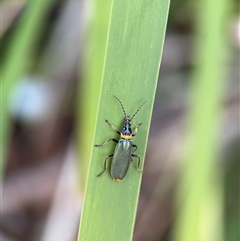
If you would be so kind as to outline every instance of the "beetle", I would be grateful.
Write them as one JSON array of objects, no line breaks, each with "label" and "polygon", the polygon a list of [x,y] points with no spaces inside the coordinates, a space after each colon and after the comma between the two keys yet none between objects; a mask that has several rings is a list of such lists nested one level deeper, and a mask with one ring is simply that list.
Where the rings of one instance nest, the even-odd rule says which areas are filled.
[{"label": "beetle", "polygon": [[112,158],[110,173],[114,181],[119,182],[124,179],[128,171],[129,165],[133,157],[138,159],[137,168],[136,168],[140,173],[144,172],[140,168],[140,157],[136,154],[134,154],[138,147],[137,145],[132,143],[132,138],[136,135],[138,128],[142,123],[141,122],[134,128],[134,132],[132,132],[131,125],[132,120],[143,106],[145,105],[148,100],[144,101],[133,115],[131,118],[127,115],[123,105],[119,98],[115,94],[114,96],[120,104],[124,115],[122,131],[117,130],[112,123],[110,123],[106,118],[105,121],[113,130],[115,130],[120,137],[119,140],[112,138],[99,145],[93,145],[96,147],[103,147],[112,141],[117,143],[115,149],[114,153],[107,156],[104,161],[104,170],[96,176],[99,177],[106,172],[107,168],[107,159]]}]

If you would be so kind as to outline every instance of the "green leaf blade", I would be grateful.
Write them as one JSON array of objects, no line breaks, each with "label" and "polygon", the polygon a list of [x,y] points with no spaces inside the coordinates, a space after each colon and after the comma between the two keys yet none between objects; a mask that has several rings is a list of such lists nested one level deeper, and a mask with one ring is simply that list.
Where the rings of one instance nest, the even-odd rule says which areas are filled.
[{"label": "green leaf blade", "polygon": [[[101,144],[108,139],[113,138],[119,139],[119,137],[103,120],[107,119],[120,131],[123,123],[123,114],[120,105],[114,97],[115,94],[122,102],[128,115],[132,116],[140,105],[147,99],[149,100],[138,113],[132,121],[132,127],[136,126],[139,122],[143,122],[138,131],[137,135],[133,139],[133,143],[137,144],[138,148],[136,152],[141,158],[141,168],[143,167],[145,152],[157,82],[158,74],[164,39],[169,5],[169,1],[147,1],[141,0],[127,1],[126,0],[113,2],[104,68],[98,111],[94,144]],[[114,153],[115,143],[110,143],[102,148],[93,148],[87,182],[78,240],[122,240],[126,241],[132,239],[134,225],[140,185],[142,174],[136,170],[136,161],[131,163],[127,174],[124,180],[119,183],[113,181],[108,171],[98,178],[95,176],[103,170],[103,164],[105,156]],[[107,167],[111,164],[110,160]]]}]

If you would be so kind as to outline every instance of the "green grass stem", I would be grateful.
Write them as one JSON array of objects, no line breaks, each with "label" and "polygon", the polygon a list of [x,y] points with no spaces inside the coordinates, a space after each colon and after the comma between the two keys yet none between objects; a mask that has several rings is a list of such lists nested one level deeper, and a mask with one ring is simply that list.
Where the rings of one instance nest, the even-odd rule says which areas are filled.
[{"label": "green grass stem", "polygon": [[[123,114],[121,108],[113,95],[118,96],[122,101],[125,107],[127,114],[132,115],[143,101],[149,99],[148,103],[142,108],[132,122],[133,126],[141,122],[143,123],[139,130],[137,135],[133,140],[139,147],[136,153],[142,158],[141,166],[143,166],[146,147],[159,70],[160,62],[163,46],[169,7],[169,0],[148,0],[118,1],[114,0],[112,6],[103,74],[96,123],[94,139],[94,144],[100,144],[112,137],[119,138],[115,132],[103,121],[107,119],[115,125],[117,129],[121,128],[123,121]],[[122,182],[118,183],[114,182],[111,178],[109,172],[98,178],[96,176],[103,168],[103,162],[106,155],[113,153],[115,144],[110,144],[103,148],[92,148],[91,158],[90,162],[80,226],[78,240],[113,240],[122,241],[132,240],[133,231],[141,179],[141,174],[135,169],[136,163],[131,163],[128,174]]]},{"label": "green grass stem", "polygon": [[226,66],[225,58],[226,50],[226,24],[228,4],[226,0],[214,1],[203,0],[198,3],[197,29],[195,47],[195,52],[196,68],[193,73],[192,79],[191,108],[189,112],[189,126],[186,143],[186,151],[182,168],[181,179],[178,189],[178,202],[176,205],[178,216],[174,237],[174,241],[221,241],[223,228],[222,223],[223,194],[222,185],[223,183],[218,152],[220,144],[218,141],[218,136],[220,132],[221,104],[224,86],[224,66]]}]

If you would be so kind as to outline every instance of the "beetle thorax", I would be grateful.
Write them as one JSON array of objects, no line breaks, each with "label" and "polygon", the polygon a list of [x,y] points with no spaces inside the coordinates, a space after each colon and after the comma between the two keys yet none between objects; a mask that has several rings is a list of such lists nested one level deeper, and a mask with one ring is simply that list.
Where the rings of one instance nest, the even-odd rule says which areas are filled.
[{"label": "beetle thorax", "polygon": [[124,119],[123,127],[121,131],[121,134],[124,136],[132,136],[131,123],[131,118],[130,120],[129,116],[126,116]]}]

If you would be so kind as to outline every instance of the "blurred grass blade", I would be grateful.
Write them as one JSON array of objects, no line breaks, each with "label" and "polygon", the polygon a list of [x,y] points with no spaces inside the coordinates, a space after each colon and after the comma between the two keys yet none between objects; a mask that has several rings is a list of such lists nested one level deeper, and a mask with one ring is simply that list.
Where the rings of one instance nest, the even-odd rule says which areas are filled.
[{"label": "blurred grass blade", "polygon": [[178,197],[177,210],[178,216],[174,238],[175,241],[218,241],[222,240],[222,184],[223,184],[219,163],[218,149],[220,144],[217,137],[220,130],[220,106],[222,97],[224,69],[225,64],[226,42],[225,38],[226,32],[226,21],[228,5],[227,0],[213,1],[204,0],[198,2],[198,31],[196,37],[196,57],[197,67],[193,75],[193,84],[191,106],[189,117],[190,124],[188,133],[185,160],[182,167],[181,180],[178,190]]},{"label": "blurred grass blade", "polygon": [[6,60],[2,70],[1,89],[1,113],[0,140],[1,178],[3,173],[4,163],[6,157],[7,147],[11,130],[11,120],[9,112],[9,103],[12,91],[17,81],[21,78],[24,73],[29,62],[29,58],[33,51],[36,42],[41,33],[41,30],[43,26],[45,17],[48,11],[47,10],[50,6],[53,1],[49,0],[30,0],[27,4],[21,20],[20,21],[19,26],[8,45],[7,44],[8,50]]},{"label": "blurred grass blade", "polygon": [[[169,6],[169,0],[135,0],[131,1],[124,0],[120,1],[113,1],[107,44],[103,76],[97,116],[94,143],[99,144],[112,137],[119,138],[116,134],[104,121],[105,118],[112,122],[118,130],[122,126],[123,114],[121,108],[113,95],[117,95],[121,99],[128,115],[132,116],[141,103],[147,99],[150,99],[147,103],[139,112],[132,122],[133,126],[137,125],[140,121],[143,123],[133,141],[139,146],[136,152],[141,158],[141,166],[143,164],[153,105],[165,32]],[[98,178],[95,176],[102,171],[104,159],[106,155],[113,153],[115,145],[110,144],[103,148],[93,148],[92,151],[89,170],[87,179],[84,203],[82,213],[78,240],[124,240],[122,241],[132,240],[132,236],[138,199],[141,178],[141,174],[136,169],[136,162],[130,164],[128,173],[124,181],[117,183],[111,179],[109,172]]]}]

